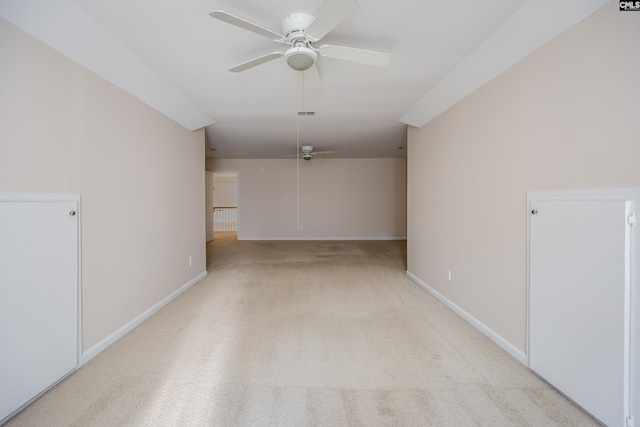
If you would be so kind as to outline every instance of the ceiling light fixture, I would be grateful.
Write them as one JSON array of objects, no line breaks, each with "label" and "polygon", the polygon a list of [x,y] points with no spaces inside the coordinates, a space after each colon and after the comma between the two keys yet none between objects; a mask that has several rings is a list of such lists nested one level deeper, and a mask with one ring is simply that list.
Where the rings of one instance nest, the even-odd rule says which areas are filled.
[{"label": "ceiling light fixture", "polygon": [[287,17],[283,22],[283,32],[287,41],[291,43],[291,47],[284,52],[284,57],[288,65],[295,70],[300,71],[304,71],[310,68],[314,64],[317,59],[317,54],[315,50],[311,48],[311,40],[305,33],[306,28],[316,19],[310,15],[302,13],[295,13]]},{"label": "ceiling light fixture", "polygon": [[293,47],[284,52],[284,56],[286,61],[289,66],[295,70],[300,71],[304,71],[310,68],[315,62],[317,58],[316,52],[312,49],[303,45]]}]

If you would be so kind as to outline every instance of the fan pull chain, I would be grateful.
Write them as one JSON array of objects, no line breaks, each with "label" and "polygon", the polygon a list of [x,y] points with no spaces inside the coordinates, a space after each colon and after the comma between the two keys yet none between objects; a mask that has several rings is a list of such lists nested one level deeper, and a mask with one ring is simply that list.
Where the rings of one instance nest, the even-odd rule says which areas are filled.
[{"label": "fan pull chain", "polygon": [[297,213],[297,229],[300,230],[300,172],[299,174],[300,168],[299,162],[300,160],[300,129],[299,122],[300,120],[298,115],[296,113],[296,145],[297,143],[296,151],[297,155],[296,160],[296,173],[297,195],[297,207],[296,205]]},{"label": "fan pull chain", "polygon": [[[296,160],[296,174],[297,196],[296,200],[297,204],[296,208],[297,222],[297,229],[300,230],[301,229],[300,220],[300,117],[296,112],[296,151],[297,155]],[[301,76],[302,72],[297,72],[297,84],[299,92],[299,99],[300,107],[297,111],[302,111],[303,99],[303,86],[304,75]]]}]

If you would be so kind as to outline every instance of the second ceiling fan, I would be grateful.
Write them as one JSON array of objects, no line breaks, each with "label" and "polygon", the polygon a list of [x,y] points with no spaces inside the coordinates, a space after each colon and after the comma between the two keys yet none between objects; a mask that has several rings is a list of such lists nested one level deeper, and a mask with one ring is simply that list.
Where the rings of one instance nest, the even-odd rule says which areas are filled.
[{"label": "second ceiling fan", "polygon": [[300,147],[300,153],[296,154],[286,155],[279,156],[282,158],[292,157],[297,158],[301,158],[308,161],[313,159],[312,158],[317,155],[329,155],[334,154],[334,151],[314,151],[312,146],[306,145]]},{"label": "second ceiling fan", "polygon": [[360,6],[360,0],[331,0],[316,17],[303,13],[294,13],[286,17],[282,23],[282,34],[268,29],[221,10],[215,10],[210,13],[212,17],[268,38],[279,43],[289,45],[286,50],[273,52],[234,66],[229,71],[240,72],[275,59],[284,57],[288,65],[295,70],[302,71],[308,70],[307,74],[319,87],[320,79],[315,64],[319,55],[327,57],[381,67],[388,65],[391,56],[385,53],[343,46],[329,45],[313,46],[348,17]]}]

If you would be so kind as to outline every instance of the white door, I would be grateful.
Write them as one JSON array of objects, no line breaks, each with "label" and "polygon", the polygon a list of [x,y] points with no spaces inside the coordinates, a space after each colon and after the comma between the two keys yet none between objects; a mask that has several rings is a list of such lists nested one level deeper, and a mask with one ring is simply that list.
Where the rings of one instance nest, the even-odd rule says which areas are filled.
[{"label": "white door", "polygon": [[0,422],[63,377],[77,366],[78,357],[78,201],[51,202],[7,201],[0,196]]},{"label": "white door", "polygon": [[214,173],[210,171],[205,171],[205,187],[206,195],[205,193],[206,216],[206,243],[214,239]]},{"label": "white door", "polygon": [[630,227],[627,221],[632,202],[616,200],[532,200],[530,206],[529,362],[530,368],[608,426],[623,426],[629,410],[630,270]]}]

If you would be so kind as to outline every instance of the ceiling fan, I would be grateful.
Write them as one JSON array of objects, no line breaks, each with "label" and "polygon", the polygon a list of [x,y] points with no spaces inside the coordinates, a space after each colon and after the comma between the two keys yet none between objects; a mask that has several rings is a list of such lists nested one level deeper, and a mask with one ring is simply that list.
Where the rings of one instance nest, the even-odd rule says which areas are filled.
[{"label": "ceiling fan", "polygon": [[321,56],[381,67],[388,65],[391,56],[386,53],[335,45],[322,45],[316,48],[314,45],[353,13],[360,5],[360,0],[331,0],[316,17],[303,13],[294,13],[286,17],[282,22],[282,34],[273,31],[243,19],[221,10],[215,10],[210,13],[212,17],[268,38],[276,42],[291,46],[285,50],[273,52],[237,65],[228,70],[232,72],[240,72],[275,59],[284,57],[288,65],[295,70],[302,71],[309,70],[308,76],[316,80],[319,86],[320,79],[315,64],[318,58],[318,53]]},{"label": "ceiling fan", "polygon": [[313,152],[313,146],[304,145],[300,147],[301,153],[297,154],[279,156],[284,158],[287,157],[292,157],[296,158],[300,157],[306,160],[311,160],[314,156],[319,155],[325,155],[334,154],[334,151],[321,151]]}]

